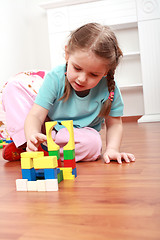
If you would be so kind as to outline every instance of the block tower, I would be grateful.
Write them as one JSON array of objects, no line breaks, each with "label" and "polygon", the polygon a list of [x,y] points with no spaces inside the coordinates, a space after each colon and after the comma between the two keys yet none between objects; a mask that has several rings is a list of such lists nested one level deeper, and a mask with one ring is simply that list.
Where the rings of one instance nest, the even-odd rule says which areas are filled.
[{"label": "block tower", "polygon": [[60,153],[60,147],[56,144],[52,138],[52,131],[54,127],[57,123],[56,121],[52,122],[46,122],[46,127],[47,143],[49,156],[44,156],[44,152],[25,152],[21,154],[21,161],[22,179],[16,179],[16,185],[17,191],[58,191],[58,184],[63,180],[70,179],[74,179],[77,177],[77,173],[75,159],[75,145],[74,141],[73,122],[72,120],[68,121],[62,121],[61,124],[67,128],[70,137],[68,142],[63,148],[64,164],[63,168],[61,164]]},{"label": "block tower", "polygon": [[[76,171],[75,152],[75,145],[74,138],[73,125],[73,121],[71,120],[69,121],[62,121],[61,124],[66,127],[69,133],[69,140],[67,144],[63,147],[64,165],[65,169],[67,167],[71,167],[73,170],[74,175],[76,176]],[[53,141],[51,133],[54,127],[57,123],[56,121],[54,122],[46,122],[46,127],[47,143],[49,156],[56,156],[58,161],[58,167],[61,167],[60,152],[60,147]]]}]

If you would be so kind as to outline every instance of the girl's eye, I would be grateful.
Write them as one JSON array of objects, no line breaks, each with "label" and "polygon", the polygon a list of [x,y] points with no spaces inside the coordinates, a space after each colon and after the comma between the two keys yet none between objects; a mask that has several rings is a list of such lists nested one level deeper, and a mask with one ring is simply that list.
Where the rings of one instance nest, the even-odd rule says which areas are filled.
[{"label": "girl's eye", "polygon": [[78,71],[82,70],[81,69],[75,66],[74,65],[74,69]]},{"label": "girl's eye", "polygon": [[94,77],[98,77],[98,75],[92,73],[90,74]]}]

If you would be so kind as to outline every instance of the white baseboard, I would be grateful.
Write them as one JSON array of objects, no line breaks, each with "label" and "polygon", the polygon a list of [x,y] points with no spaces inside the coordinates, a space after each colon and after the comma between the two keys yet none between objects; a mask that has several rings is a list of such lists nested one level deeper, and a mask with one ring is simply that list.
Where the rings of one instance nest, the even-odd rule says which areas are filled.
[{"label": "white baseboard", "polygon": [[139,120],[138,118],[138,123],[151,122],[159,122],[160,120],[160,114],[155,114],[151,115],[146,115],[142,116]]}]

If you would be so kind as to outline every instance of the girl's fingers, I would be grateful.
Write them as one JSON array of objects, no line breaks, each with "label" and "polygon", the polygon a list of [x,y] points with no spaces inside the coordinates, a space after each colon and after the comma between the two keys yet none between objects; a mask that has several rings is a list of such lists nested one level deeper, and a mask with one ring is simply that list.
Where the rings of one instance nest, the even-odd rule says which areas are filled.
[{"label": "girl's fingers", "polygon": [[122,164],[122,159],[121,154],[118,154],[117,158],[117,162],[120,164]]},{"label": "girl's fingers", "polygon": [[106,164],[110,163],[110,160],[108,155],[106,155],[108,154],[104,155],[104,159],[105,163],[108,163]]},{"label": "girl's fingers", "polygon": [[106,163],[110,163],[110,160],[118,160],[116,161],[120,164],[122,164],[122,160],[123,160],[127,163],[135,161],[135,158],[133,154],[122,152],[123,153],[113,152],[115,153],[106,152],[103,157],[105,162]]},{"label": "girl's fingers", "polygon": [[122,157],[125,161],[125,162],[129,163],[130,161],[130,160],[127,155],[126,153],[121,153]]},{"label": "girl's fingers", "polygon": [[39,143],[38,142],[37,137],[33,136],[31,136],[30,141],[31,142],[35,144]]},{"label": "girl's fingers", "polygon": [[130,160],[131,161],[135,161],[135,156],[133,154],[129,154],[128,152],[128,156]]},{"label": "girl's fingers", "polygon": [[46,135],[42,134],[39,134],[31,136],[30,141],[30,142],[34,144],[34,145],[42,143],[47,140],[47,139]]},{"label": "girl's fingers", "polygon": [[46,141],[47,139],[46,135],[42,134],[38,134],[37,137],[38,140],[41,141]]},{"label": "girl's fingers", "polygon": [[32,142],[28,142],[26,150],[29,151],[38,151],[38,149]]},{"label": "girl's fingers", "polygon": [[126,162],[128,163],[132,161],[135,161],[135,158],[133,154],[125,153],[121,153],[122,157],[125,161]]}]

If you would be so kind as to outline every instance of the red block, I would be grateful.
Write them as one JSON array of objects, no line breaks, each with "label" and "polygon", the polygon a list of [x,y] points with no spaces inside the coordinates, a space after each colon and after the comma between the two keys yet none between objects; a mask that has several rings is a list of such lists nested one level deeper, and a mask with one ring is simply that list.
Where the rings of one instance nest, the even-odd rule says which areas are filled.
[{"label": "red block", "polygon": [[58,161],[58,167],[62,167],[61,160],[61,159],[56,160]]},{"label": "red block", "polygon": [[64,160],[64,167],[72,167],[72,169],[76,168],[76,164],[75,159],[70,159],[72,160]]}]

